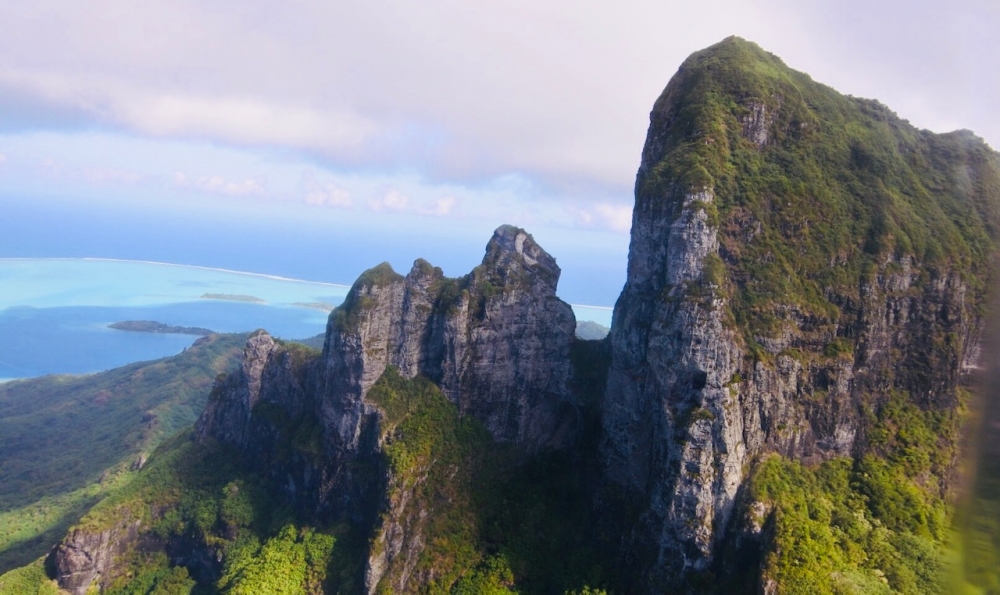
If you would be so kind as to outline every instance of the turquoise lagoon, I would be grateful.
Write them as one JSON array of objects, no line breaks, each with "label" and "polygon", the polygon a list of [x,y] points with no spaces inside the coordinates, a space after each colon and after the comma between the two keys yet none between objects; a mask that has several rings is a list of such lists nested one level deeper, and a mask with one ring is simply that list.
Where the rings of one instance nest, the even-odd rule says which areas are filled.
[{"label": "turquoise lagoon", "polygon": [[[161,263],[104,259],[0,258],[0,379],[6,380],[51,374],[96,372],[131,363],[176,354],[191,344],[197,337],[182,335],[144,333],[112,330],[107,325],[124,320],[151,320],[171,325],[201,327],[220,332],[242,332],[262,328],[285,339],[300,339],[314,336],[325,331],[327,312],[317,304],[339,305],[350,288],[346,285],[306,281],[238,271]],[[577,318],[611,326],[611,307],[573,305]],[[208,295],[255,298],[255,302],[204,298]]]}]

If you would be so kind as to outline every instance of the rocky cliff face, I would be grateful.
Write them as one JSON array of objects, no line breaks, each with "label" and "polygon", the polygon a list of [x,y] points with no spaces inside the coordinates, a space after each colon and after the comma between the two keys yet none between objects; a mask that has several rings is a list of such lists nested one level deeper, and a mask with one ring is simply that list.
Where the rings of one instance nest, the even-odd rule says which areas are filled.
[{"label": "rocky cliff face", "polygon": [[[463,414],[479,419],[497,441],[519,443],[529,450],[562,445],[579,424],[568,386],[570,371],[569,353],[576,324],[570,307],[554,295],[560,271],[554,260],[524,230],[502,225],[489,242],[483,263],[464,279],[450,279],[423,260],[418,260],[405,278],[384,264],[367,272],[356,282],[343,305],[331,314],[322,356],[310,358],[302,350],[280,344],[261,330],[248,340],[242,370],[218,383],[195,430],[203,440],[209,437],[237,446],[258,469],[281,479],[288,497],[312,514],[345,516],[365,525],[378,524],[377,553],[371,558],[365,581],[371,593],[390,570],[396,583],[406,585],[413,560],[420,550],[419,519],[409,522],[405,504],[420,478],[396,478],[380,460],[382,411],[366,395],[390,365],[405,379],[421,375],[434,381]],[[305,435],[315,440],[303,448],[286,448]],[[396,558],[406,542],[406,558]]]},{"label": "rocky cliff face", "polygon": [[[627,537],[636,575],[650,577],[636,589],[658,591],[713,566],[723,534],[752,529],[734,520],[734,506],[744,505],[742,488],[759,456],[770,451],[807,462],[877,450],[867,436],[874,410],[898,393],[925,408],[947,410],[957,407],[957,392],[979,352],[982,292],[958,262],[931,262],[898,246],[893,251],[849,241],[824,253],[825,265],[813,271],[805,249],[789,257],[773,280],[767,267],[782,258],[781,247],[798,242],[825,218],[822,212],[788,206],[821,191],[807,186],[757,185],[755,168],[770,168],[769,159],[786,160],[791,150],[815,150],[820,138],[805,133],[817,118],[802,97],[818,87],[807,79],[794,78],[777,59],[740,40],[729,40],[689,59],[655,105],[637,179],[627,283],[616,306],[610,338],[613,358],[604,402],[602,452],[605,478],[623,488],[642,513]],[[729,78],[740,58],[781,73],[779,80]],[[887,198],[850,195],[864,191],[851,185],[835,200],[864,203],[876,211]],[[731,103],[698,97],[708,89],[730,93]],[[976,271],[986,271],[988,258],[976,261]],[[821,180],[797,179],[785,171],[790,184]],[[972,191],[963,198],[972,205],[978,200]],[[809,287],[807,299],[797,293],[797,287]],[[821,271],[841,267],[836,277]]]},{"label": "rocky cliff face", "polygon": [[[537,511],[594,502],[574,528],[600,535],[618,563],[615,576],[601,578],[622,592],[784,592],[786,579],[806,590],[828,588],[833,579],[908,592],[930,592],[945,524],[942,513],[954,471],[965,381],[978,362],[985,300],[1000,227],[1000,157],[968,132],[939,135],[917,130],[876,102],[841,96],[753,45],[733,37],[688,59],[655,104],[637,177],[628,273],[607,342],[573,345],[574,314],[555,294],[560,269],[525,231],[506,225],[496,230],[481,265],[464,278],[450,279],[422,259],[403,277],[384,264],[364,273],[329,320],[322,354],[275,340],[262,330],[249,337],[241,370],[217,382],[195,432],[200,441],[233,445],[250,466],[273,480],[305,518],[345,521],[364,532],[365,562],[359,581],[364,592],[417,592],[436,581],[473,580],[480,558],[510,545],[435,540],[436,525],[460,525],[463,532],[484,517],[522,529],[513,515],[483,516],[469,487],[474,482],[468,451],[496,447],[480,428],[471,430],[458,420],[477,418],[493,439],[536,456],[533,483],[557,461],[583,482],[575,493],[550,485]],[[76,592],[108,572],[119,544],[135,542],[139,528],[127,522],[108,533],[71,533],[56,555],[62,585]],[[781,542],[782,518],[820,532],[839,522],[837,539]],[[500,467],[488,486],[501,488],[516,472]],[[788,542],[815,560],[784,560]],[[562,527],[561,545],[591,539]],[[862,554],[867,538],[877,539],[880,559]],[[575,446],[547,460],[548,448]],[[536,542],[556,532],[537,531]]]},{"label": "rocky cliff face", "polygon": [[76,595],[85,595],[92,584],[101,582],[116,570],[115,559],[139,540],[140,521],[125,519],[113,527],[96,533],[78,530],[74,530],[60,543],[55,552],[56,578],[61,589]]},{"label": "rocky cliff face", "polygon": [[323,392],[345,396],[331,401],[324,415],[328,423],[339,425],[340,441],[351,446],[358,440],[361,397],[390,365],[398,368],[405,378],[421,374],[436,382],[463,414],[471,414],[482,421],[498,441],[521,443],[536,448],[555,443],[562,437],[559,426],[569,420],[569,354],[575,322],[571,308],[554,295],[560,271],[553,258],[541,249],[525,231],[509,226],[501,226],[489,242],[483,263],[464,279],[448,279],[426,262],[419,259],[404,279],[383,265],[363,275],[342,308],[331,315],[324,352]]}]

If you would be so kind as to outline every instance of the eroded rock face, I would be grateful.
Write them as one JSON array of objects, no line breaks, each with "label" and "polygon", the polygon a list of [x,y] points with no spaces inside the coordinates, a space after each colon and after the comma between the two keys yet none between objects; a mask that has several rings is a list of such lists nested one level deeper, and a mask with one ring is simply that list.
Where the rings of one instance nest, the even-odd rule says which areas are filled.
[{"label": "eroded rock face", "polygon": [[568,426],[574,423],[568,385],[570,374],[569,352],[575,331],[575,318],[570,307],[555,296],[560,270],[552,257],[543,250],[522,230],[507,225],[499,228],[490,242],[482,265],[470,275],[467,292],[461,295],[455,308],[445,315],[445,357],[440,384],[445,395],[458,404],[460,411],[481,419],[497,440],[521,443],[533,448],[564,443]]},{"label": "eroded rock face", "polygon": [[[825,297],[839,309],[836,322],[822,324],[795,304],[776,297],[781,322],[773,332],[751,337],[733,321],[731,297],[715,272],[733,255],[725,253],[715,204],[734,201],[709,186],[699,187],[679,181],[649,183],[681,136],[677,131],[681,83],[671,83],[655,106],[637,178],[627,282],[616,305],[610,337],[612,360],[603,406],[601,454],[604,478],[641,512],[639,520],[624,528],[625,560],[631,564],[637,592],[673,591],[691,573],[711,569],[724,537],[749,526],[734,515],[747,474],[758,456],[773,451],[808,463],[864,452],[866,420],[875,404],[887,401],[894,391],[904,391],[922,407],[955,408],[956,390],[978,355],[982,321],[960,271],[921,266],[911,256],[885,255],[856,290],[842,293],[828,289]],[[742,108],[739,133],[760,152],[772,141],[781,101],[767,105],[749,100]],[[762,229],[759,221],[748,220],[729,234],[743,234],[729,245],[751,242]]]},{"label": "eroded rock face", "polygon": [[[680,196],[682,212],[675,220],[643,220],[648,210],[637,208],[630,258],[630,277],[615,310],[611,341],[613,357],[604,404],[602,453],[606,477],[647,503],[641,523],[633,528],[635,557],[644,559],[654,590],[691,572],[709,569],[753,457],[771,450],[806,462],[851,455],[863,445],[864,405],[886,400],[893,389],[905,390],[920,403],[936,407],[954,407],[955,390],[977,353],[981,322],[966,299],[967,289],[956,273],[932,278],[919,289],[913,285],[920,273],[909,259],[886,261],[874,279],[862,286],[860,301],[843,300],[840,334],[853,348],[847,353],[823,357],[823,348],[838,338],[834,333],[812,333],[805,318],[774,335],[759,338],[768,359],[750,358],[743,337],[725,323],[727,299],[703,277],[705,257],[718,254],[717,232],[706,224],[704,206],[710,202],[710,192]],[[814,352],[818,357],[795,358],[795,350]]]},{"label": "eroded rock face", "polygon": [[[464,278],[450,279],[421,259],[404,278],[385,264],[366,272],[353,286],[344,304],[330,315],[322,356],[304,358],[300,349],[282,345],[261,330],[248,340],[242,370],[218,382],[195,431],[199,439],[215,439],[237,446],[252,465],[278,479],[289,498],[311,514],[343,516],[373,528],[376,545],[364,579],[370,593],[385,576],[395,585],[405,585],[422,545],[421,517],[406,510],[408,493],[418,485],[421,478],[408,478],[405,490],[380,459],[380,411],[365,396],[390,365],[406,378],[422,375],[434,381],[463,414],[479,418],[497,441],[519,443],[531,451],[568,442],[578,427],[578,414],[570,394],[570,352],[576,324],[571,308],[555,296],[560,270],[555,261],[522,229],[502,225],[490,241],[482,264]],[[292,435],[321,436],[311,450],[283,448]]]},{"label": "eroded rock face", "polygon": [[217,383],[212,392],[217,396],[225,392],[226,398],[216,398],[212,407],[207,408],[196,424],[200,434],[210,428],[217,438],[227,443],[242,444],[248,440],[247,434],[251,413],[260,398],[264,370],[273,352],[278,348],[273,338],[264,331],[258,330],[247,340],[240,369]]},{"label": "eroded rock face", "polygon": [[651,565],[663,577],[678,576],[685,568],[702,569],[710,562],[716,527],[725,523],[734,502],[748,454],[743,417],[736,389],[730,382],[741,363],[743,353],[732,333],[723,326],[723,301],[709,291],[701,300],[689,299],[692,284],[700,283],[705,257],[718,251],[717,231],[707,223],[705,208],[714,198],[709,191],[682,196],[681,214],[672,221],[649,211],[656,207],[637,202],[629,264],[629,279],[615,310],[611,341],[613,356],[603,412],[604,438],[602,448],[607,478],[640,494],[649,502],[639,546],[655,557]]},{"label": "eroded rock face", "polygon": [[54,554],[55,558],[56,578],[61,589],[76,595],[85,595],[93,583],[99,582],[115,571],[114,559],[138,541],[140,522],[124,518],[120,523],[109,529],[97,532],[91,532],[81,529],[73,529],[58,546]]}]

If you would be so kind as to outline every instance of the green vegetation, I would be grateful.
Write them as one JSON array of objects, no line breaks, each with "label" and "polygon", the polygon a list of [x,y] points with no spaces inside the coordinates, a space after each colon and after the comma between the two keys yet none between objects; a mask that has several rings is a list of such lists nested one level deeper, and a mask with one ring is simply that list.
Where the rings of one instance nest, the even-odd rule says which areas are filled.
[{"label": "green vegetation", "polygon": [[104,495],[134,477],[129,468],[166,437],[193,423],[202,408],[215,376],[235,367],[246,335],[218,335],[201,340],[181,354],[152,362],[138,363],[102,373],[85,376],[52,376],[0,385],[0,572],[23,565],[45,553],[85,511]]},{"label": "green vegetation", "polygon": [[143,547],[133,547],[118,565],[116,575],[105,578],[104,592],[115,595],[157,593],[188,593],[196,584],[184,568],[172,566],[162,549],[149,547],[150,543],[181,540],[193,547],[205,547],[224,556],[222,575],[215,585],[204,585],[214,592],[225,594],[274,593],[300,594],[321,592],[327,580],[336,540],[329,530],[314,529],[301,522],[290,508],[276,498],[278,490],[268,482],[240,468],[237,454],[221,444],[197,444],[186,431],[164,443],[134,480],[118,489],[91,510],[76,527],[88,533],[111,529],[131,519],[138,519],[151,530]]},{"label": "green vegetation", "polygon": [[315,336],[304,339],[293,341],[314,349],[318,351],[322,351],[325,341],[325,333],[322,333]]},{"label": "green vegetation", "polygon": [[944,517],[944,503],[907,478],[902,469],[876,457],[866,457],[856,462],[842,458],[829,461],[814,470],[775,455],[764,460],[754,476],[751,488],[755,499],[773,508],[772,526],[764,528],[773,536],[764,554],[763,575],[777,582],[777,593],[849,594],[947,594],[945,542],[948,535]]},{"label": "green vegetation", "polygon": [[183,334],[202,336],[213,334],[211,330],[199,327],[186,327],[169,325],[153,321],[123,321],[110,324],[108,327],[117,330],[121,330],[137,332]]},{"label": "green vegetation", "polygon": [[773,519],[759,518],[760,523],[770,522],[762,573],[778,583],[778,593],[858,594],[867,593],[949,593],[947,580],[950,561],[948,551],[952,546],[950,508],[938,478],[948,477],[957,446],[960,410],[924,410],[912,404],[904,393],[897,392],[873,414],[869,453],[855,460],[838,457],[813,469],[772,454],[752,473],[751,486],[752,497],[773,512]]},{"label": "green vegetation", "polygon": [[293,525],[287,525],[275,536],[261,544],[254,535],[248,534],[236,540],[228,550],[222,578],[219,580],[220,592],[235,595],[255,595],[261,593],[284,594],[292,595],[321,592],[326,576],[326,567],[329,562],[335,541],[332,536],[316,532],[310,529],[297,530]]},{"label": "green vegetation", "polygon": [[186,569],[182,567],[171,567],[165,554],[161,552],[155,554],[145,555],[139,554],[133,555],[127,563],[129,578],[127,584],[122,581],[114,582],[102,592],[106,595],[144,595],[148,594],[167,595],[189,595],[192,591],[196,584],[190,577]]},{"label": "green vegetation", "polygon": [[0,593],[15,595],[59,595],[59,591],[55,581],[49,579],[45,572],[43,559],[39,559],[32,563],[0,575]]},{"label": "green vegetation", "polygon": [[393,270],[389,262],[384,262],[362,273],[352,286],[343,303],[332,312],[330,322],[343,331],[351,331],[357,328],[361,316],[369,309],[375,305],[374,299],[368,295],[363,295],[362,289],[382,287],[397,282],[401,282],[404,278]]},{"label": "green vegetation", "polygon": [[[426,588],[428,593],[557,593],[589,584],[604,584],[610,581],[602,563],[603,557],[592,532],[586,478],[589,463],[567,452],[551,452],[527,456],[515,446],[496,444],[477,420],[458,416],[458,412],[433,383],[423,378],[406,380],[390,367],[369,393],[369,398],[386,413],[383,429],[386,437],[385,455],[397,483],[395,490],[412,490],[407,514],[428,513],[425,547],[413,572],[434,568],[436,580]],[[579,364],[590,363],[589,374],[599,374],[608,367],[596,347],[582,347],[574,355]],[[585,452],[596,453],[595,443],[585,445]]]},{"label": "green vegetation", "polygon": [[[388,510],[372,532],[339,518],[310,519],[290,508],[274,485],[239,466],[240,457],[222,444],[193,442],[189,431],[164,442],[141,471],[119,485],[75,526],[84,533],[111,530],[137,518],[147,535],[119,563],[115,575],[102,578],[105,592],[117,595],[144,593],[211,593],[357,593],[365,559],[373,546],[378,553],[378,526],[389,522],[420,528],[423,548],[416,557],[412,581],[432,570],[434,579],[427,585],[409,584],[406,590],[431,594],[491,593],[496,595],[575,592],[601,595],[585,585],[604,585],[610,582],[591,531],[585,469],[577,455],[561,452],[527,455],[515,446],[495,444],[478,420],[462,416],[431,381],[420,377],[408,381],[390,367],[369,392],[369,400],[382,409],[383,463],[388,473],[388,502],[407,499],[398,519]],[[197,584],[184,568],[172,566],[161,544],[182,542],[188,550],[203,548],[209,557],[222,556],[221,576],[214,584]],[[306,426],[258,406],[253,415],[267,415],[297,450]],[[608,364],[599,343],[581,344],[574,359],[592,375]],[[290,344],[306,363],[316,352]],[[389,593],[394,576],[385,576],[378,592]],[[596,453],[594,440],[584,451]]]},{"label": "green vegetation", "polygon": [[[912,258],[929,273],[946,269],[959,272],[971,288],[970,303],[980,303],[988,278],[1000,214],[1000,157],[969,132],[936,135],[915,129],[878,102],[844,96],[785,66],[778,58],[743,40],[734,37],[689,57],[654,108],[653,123],[671,121],[663,153],[639,183],[638,202],[678,201],[679,194],[711,190],[715,202],[696,201],[690,208],[703,208],[718,225],[722,260],[705,263],[705,277],[729,296],[733,319],[749,343],[780,330],[789,314],[788,305],[834,329],[841,313],[831,297],[857,298],[862,282],[892,259]],[[769,139],[762,147],[752,143],[743,133],[755,116]]]},{"label": "green vegetation", "polygon": [[457,582],[451,591],[452,595],[516,595],[516,591],[510,590],[514,583],[514,576],[504,556],[494,556],[486,559],[480,567],[468,573]]}]

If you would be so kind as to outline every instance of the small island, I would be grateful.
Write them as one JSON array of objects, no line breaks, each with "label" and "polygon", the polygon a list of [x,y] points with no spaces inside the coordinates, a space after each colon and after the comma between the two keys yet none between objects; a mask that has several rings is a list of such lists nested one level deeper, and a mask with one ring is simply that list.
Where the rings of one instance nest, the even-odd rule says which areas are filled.
[{"label": "small island", "polygon": [[262,304],[267,302],[262,299],[255,296],[240,294],[205,293],[200,297],[203,299],[227,300]]},{"label": "small island", "polygon": [[197,327],[186,327],[169,325],[153,321],[123,321],[107,325],[111,329],[140,332],[167,334],[178,334],[202,336],[213,334],[213,330]]},{"label": "small island", "polygon": [[610,330],[609,328],[596,322],[584,320],[577,322],[576,331],[576,337],[583,340],[602,340],[609,334]]}]

